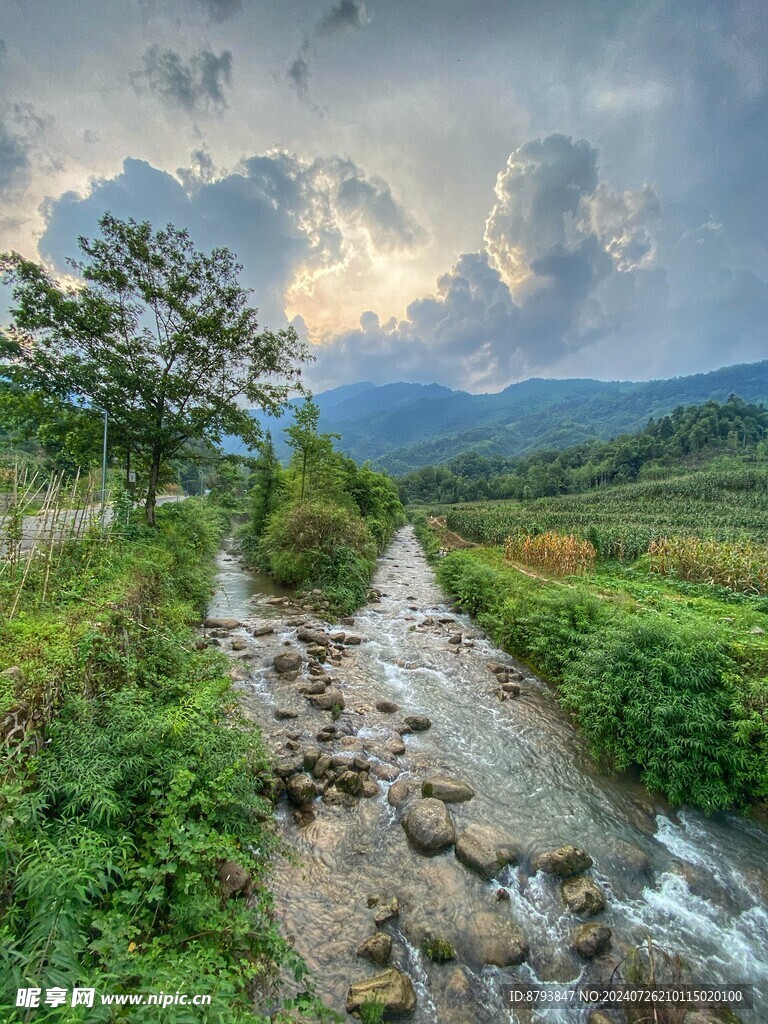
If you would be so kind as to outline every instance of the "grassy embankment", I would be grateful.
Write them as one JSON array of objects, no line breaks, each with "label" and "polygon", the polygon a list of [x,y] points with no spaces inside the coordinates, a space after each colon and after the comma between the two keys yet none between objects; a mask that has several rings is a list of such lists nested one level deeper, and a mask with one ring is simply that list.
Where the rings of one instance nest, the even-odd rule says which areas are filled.
[{"label": "grassy embankment", "polygon": [[[0,676],[0,720],[32,718],[24,744],[13,744],[5,755],[0,793],[0,970],[3,980],[2,1005],[14,1007],[17,987],[67,988],[95,987],[96,1008],[46,1007],[10,1010],[3,1020],[72,1021],[173,1021],[250,1022],[269,1019],[252,1012],[254,998],[262,1007],[279,1003],[277,981],[287,967],[300,979],[305,968],[277,931],[265,878],[276,841],[271,824],[271,770],[260,737],[238,714],[223,655],[198,647],[194,627],[210,593],[214,559],[227,518],[209,502],[192,501],[159,510],[157,531],[135,528],[103,545],[95,535],[72,548],[58,564],[55,583],[42,603],[32,575],[27,578],[22,603],[0,632],[0,668],[17,667]],[[176,1005],[169,1009],[99,1006],[101,993],[210,993],[213,1004],[204,1011]],[[252,898],[226,898],[216,873],[227,860],[241,864],[252,876]],[[6,574],[0,577],[0,601],[7,612],[17,584]],[[31,573],[45,573],[43,558]]]},{"label": "grassy embankment", "polygon": [[[521,658],[556,686],[560,702],[573,714],[597,759],[616,771],[639,764],[645,784],[676,803],[690,803],[708,811],[765,801],[768,797],[768,635],[768,601],[763,583],[766,551],[760,548],[768,515],[768,472],[739,472],[728,478],[702,473],[663,482],[610,489],[586,495],[527,502],[442,508],[448,528],[480,546],[452,553],[438,562],[438,579],[451,596],[479,620],[501,646]],[[596,551],[596,567],[579,576],[559,577],[550,570],[509,562],[500,546],[508,536],[537,535],[550,530],[591,541]],[[665,566],[669,574],[656,573],[646,552],[650,541],[665,535],[711,538],[719,543],[703,549],[698,567],[682,560]],[[441,545],[423,517],[417,517],[417,531],[432,553]],[[739,578],[729,587],[685,580],[683,574],[695,579]],[[740,574],[732,569],[741,560]]]}]

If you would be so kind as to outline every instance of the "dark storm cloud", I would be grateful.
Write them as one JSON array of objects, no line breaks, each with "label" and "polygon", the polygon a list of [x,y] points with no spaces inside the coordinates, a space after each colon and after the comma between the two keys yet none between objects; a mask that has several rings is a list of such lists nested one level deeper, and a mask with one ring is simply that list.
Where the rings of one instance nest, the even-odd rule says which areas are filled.
[{"label": "dark storm cloud", "polygon": [[227,20],[242,10],[242,0],[197,0],[206,10],[212,21],[218,22],[222,22]]},{"label": "dark storm cloud", "polygon": [[181,108],[191,113],[198,113],[213,109],[220,111],[227,106],[225,88],[231,84],[232,68],[232,53],[226,49],[218,55],[208,50],[202,50],[185,62],[179,53],[170,49],[163,49],[153,45],[145,51],[143,59],[143,69],[131,77],[137,91],[145,89],[157,96],[170,108]]},{"label": "dark storm cloud", "polygon": [[[48,203],[44,211],[47,227],[40,243],[40,254],[64,270],[66,258],[76,255],[76,237],[96,235],[98,218],[108,210],[121,219],[148,220],[157,226],[170,222],[188,229],[195,244],[204,249],[225,245],[235,251],[244,266],[243,281],[255,289],[255,298],[266,322],[283,321],[284,295],[298,268],[308,272],[338,265],[354,250],[361,227],[372,245],[387,249],[408,248],[420,234],[419,226],[398,206],[386,184],[379,179],[369,180],[354,163],[333,158],[305,161],[282,151],[245,159],[236,172],[218,177],[208,151],[198,150],[193,153],[190,167],[182,168],[175,177],[140,160],[126,160],[120,176],[95,182],[86,198],[70,192]],[[359,190],[367,199],[350,212],[343,196],[350,188]]]},{"label": "dark storm cloud", "polygon": [[53,123],[52,119],[40,116],[30,103],[13,103],[0,118],[0,192],[8,196],[23,189],[27,185],[33,166],[56,170],[61,169],[62,164],[58,157],[49,150],[47,132]]}]

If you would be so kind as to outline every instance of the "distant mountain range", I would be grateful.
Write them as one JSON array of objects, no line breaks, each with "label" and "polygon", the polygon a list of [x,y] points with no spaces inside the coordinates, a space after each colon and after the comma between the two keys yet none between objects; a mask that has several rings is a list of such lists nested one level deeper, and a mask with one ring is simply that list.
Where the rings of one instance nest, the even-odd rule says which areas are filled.
[{"label": "distant mountain range", "polygon": [[[434,384],[395,383],[379,386],[367,381],[344,386],[314,395],[321,412],[320,430],[342,435],[337,447],[359,462],[370,460],[376,467],[397,475],[426,465],[443,463],[468,450],[510,456],[542,448],[562,448],[593,438],[607,439],[621,433],[641,430],[651,417],[661,417],[677,406],[699,404],[711,399],[723,402],[734,392],[748,402],[768,402],[768,359],[757,363],[736,365],[703,374],[646,382],[605,382],[588,379],[553,380],[534,378],[512,385],[498,393],[475,395]],[[290,454],[281,431],[291,423],[291,412],[277,419],[256,411],[252,414],[271,432],[279,457],[285,461]],[[228,451],[243,451],[242,445],[234,438],[224,445]]]}]

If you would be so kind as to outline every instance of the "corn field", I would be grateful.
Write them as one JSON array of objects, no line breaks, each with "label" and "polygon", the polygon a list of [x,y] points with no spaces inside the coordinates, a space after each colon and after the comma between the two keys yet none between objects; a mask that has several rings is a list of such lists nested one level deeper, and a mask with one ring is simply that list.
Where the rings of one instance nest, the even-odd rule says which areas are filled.
[{"label": "corn field", "polygon": [[768,593],[768,547],[749,542],[739,543],[723,543],[690,536],[662,537],[651,542],[648,549],[651,572],[669,576],[673,575],[692,582],[722,586],[741,593],[760,595]]},{"label": "corn field", "polygon": [[573,535],[592,544],[601,560],[633,561],[645,554],[650,543],[659,537],[694,535],[721,542],[764,543],[768,519],[768,471],[749,469],[724,473],[702,472],[681,477],[592,491],[580,494],[526,501],[486,502],[452,506],[444,511],[448,528],[468,540],[487,545],[504,545],[507,537],[522,533],[534,535],[552,531]]},{"label": "corn field", "polygon": [[594,570],[597,554],[593,545],[588,541],[578,539],[573,534],[565,535],[552,531],[536,535],[520,534],[506,538],[504,550],[506,559],[541,568],[556,576],[582,575]]}]

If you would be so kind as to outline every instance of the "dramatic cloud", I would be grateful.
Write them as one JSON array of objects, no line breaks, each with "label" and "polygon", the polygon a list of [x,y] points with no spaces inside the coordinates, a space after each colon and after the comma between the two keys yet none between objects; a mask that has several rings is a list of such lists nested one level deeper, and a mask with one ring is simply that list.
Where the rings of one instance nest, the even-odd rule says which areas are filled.
[{"label": "dramatic cloud", "polygon": [[[452,270],[438,279],[436,295],[411,302],[404,320],[383,325],[371,310],[362,315],[360,329],[325,339],[316,370],[318,386],[351,379],[391,380],[393,364],[401,378],[425,382],[435,379],[434,366],[441,365],[440,381],[473,390],[494,389],[521,377],[560,366],[574,374],[586,351],[613,368],[617,361],[638,375],[683,372],[696,349],[696,369],[708,368],[716,360],[759,358],[765,354],[768,313],[768,284],[750,271],[731,271],[721,228],[703,208],[673,205],[667,213],[653,187],[617,192],[598,179],[598,152],[586,142],[555,135],[521,146],[511,154],[495,185],[496,200],[486,222],[484,251],[461,255]],[[670,275],[662,259],[675,265]]]},{"label": "dramatic cloud", "polygon": [[175,50],[163,49],[153,45],[146,50],[143,59],[143,70],[134,74],[132,80],[137,92],[145,89],[157,96],[170,108],[181,108],[192,114],[213,110],[220,111],[227,106],[225,88],[231,84],[232,66],[232,53],[225,49],[218,56],[207,49],[193,55],[187,63]]},{"label": "dramatic cloud", "polygon": [[10,195],[19,192],[27,185],[33,166],[59,169],[61,165],[57,157],[50,152],[46,140],[46,134],[51,126],[51,119],[39,116],[34,107],[27,103],[16,103],[6,110],[0,121],[0,194]]},{"label": "dramatic cloud", "polygon": [[255,290],[255,298],[267,323],[284,322],[285,294],[312,288],[316,276],[344,266],[348,260],[369,260],[378,253],[398,253],[415,245],[423,232],[394,198],[387,184],[378,178],[369,178],[351,161],[329,158],[305,161],[289,153],[276,151],[244,160],[234,173],[218,175],[209,153],[201,149],[193,152],[191,165],[178,171],[178,178],[138,160],[127,160],[119,176],[95,182],[86,198],[70,192],[46,205],[47,228],[40,242],[41,254],[63,270],[66,258],[76,254],[76,237],[96,234],[98,218],[107,210],[119,217],[187,227],[197,247],[228,246],[244,265],[243,280]]},{"label": "dramatic cloud", "polygon": [[212,21],[219,22],[226,21],[237,13],[242,10],[242,0],[197,0],[197,2],[205,8]]}]

